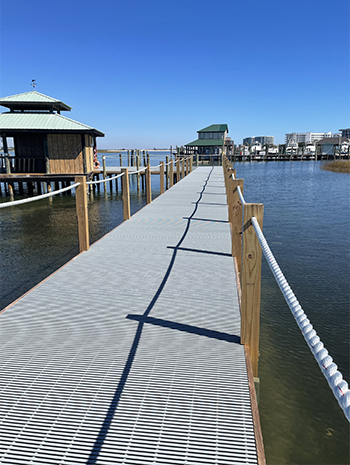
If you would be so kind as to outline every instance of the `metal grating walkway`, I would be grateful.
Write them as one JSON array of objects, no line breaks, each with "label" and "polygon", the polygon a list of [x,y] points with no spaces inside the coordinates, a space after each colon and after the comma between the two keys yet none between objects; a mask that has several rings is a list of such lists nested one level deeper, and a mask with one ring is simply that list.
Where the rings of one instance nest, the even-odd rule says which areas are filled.
[{"label": "metal grating walkway", "polygon": [[230,254],[230,235],[222,168],[201,167],[106,236],[0,315],[1,331],[1,365],[0,464],[257,464],[257,457],[244,351],[239,342],[240,321],[233,260]]}]

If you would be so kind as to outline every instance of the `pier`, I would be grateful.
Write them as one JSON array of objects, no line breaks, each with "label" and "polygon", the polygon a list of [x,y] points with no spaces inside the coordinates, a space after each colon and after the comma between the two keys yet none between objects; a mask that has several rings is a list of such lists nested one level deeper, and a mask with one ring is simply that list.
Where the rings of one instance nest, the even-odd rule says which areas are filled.
[{"label": "pier", "polygon": [[[244,179],[239,179],[228,158],[223,155],[222,166],[202,166],[192,171],[184,169],[180,182],[167,188],[163,161],[158,168],[161,178],[160,196],[152,201],[149,164],[144,169],[147,205],[131,218],[128,200],[128,179],[140,173],[124,167],[117,176],[122,179],[124,222],[90,247],[88,235],[86,198],[91,186],[84,176],[75,177],[75,184],[64,189],[75,189],[80,247],[80,254],[25,295],[3,310],[0,316],[2,391],[0,463],[103,464],[121,463],[178,464],[212,463],[223,464],[265,464],[265,460],[256,393],[258,385],[260,281],[261,259],[264,255],[299,329],[345,415],[350,421],[350,393],[348,386],[303,310],[277,263],[262,232],[263,205],[244,201]],[[181,159],[181,166],[191,167],[190,160]],[[95,182],[108,183],[106,178]]]},{"label": "pier", "polygon": [[232,256],[225,181],[222,167],[200,167],[93,245],[1,313],[3,379],[2,398],[0,463],[70,463],[98,464],[175,463],[265,464],[249,348],[241,343],[241,319],[238,269]]}]

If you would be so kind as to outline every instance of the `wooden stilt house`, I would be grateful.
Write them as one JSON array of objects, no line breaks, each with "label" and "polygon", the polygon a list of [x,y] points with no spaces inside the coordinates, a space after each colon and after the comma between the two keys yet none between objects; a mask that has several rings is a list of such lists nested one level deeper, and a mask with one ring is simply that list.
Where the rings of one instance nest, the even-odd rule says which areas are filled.
[{"label": "wooden stilt house", "polygon": [[[34,91],[0,98],[0,105],[10,110],[0,114],[0,134],[2,138],[4,154],[1,158],[0,171],[7,174],[20,173],[30,173],[52,175],[66,175],[87,174],[93,172],[93,149],[96,145],[96,137],[101,137],[105,135],[96,129],[61,115],[61,111],[70,111],[71,107],[61,101]],[[7,138],[13,138],[14,144],[14,153],[10,155],[8,149]]]},{"label": "wooden stilt house", "polygon": [[214,124],[198,131],[197,130],[198,135],[197,139],[185,145],[185,154],[214,155],[219,155],[224,149],[225,144],[228,138],[227,139],[228,128],[227,124]]}]

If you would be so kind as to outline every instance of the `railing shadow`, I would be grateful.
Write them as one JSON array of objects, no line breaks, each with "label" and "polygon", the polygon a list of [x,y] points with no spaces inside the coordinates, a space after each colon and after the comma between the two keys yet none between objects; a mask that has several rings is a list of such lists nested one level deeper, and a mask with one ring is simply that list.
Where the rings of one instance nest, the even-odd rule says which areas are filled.
[{"label": "railing shadow", "polygon": [[128,315],[127,318],[135,321],[139,321],[132,345],[117,387],[109,407],[86,464],[91,465],[95,464],[98,458],[105,439],[117,408],[136,355],[137,350],[145,323],[161,326],[214,338],[228,341],[234,343],[238,343],[241,339],[237,336],[206,329],[155,318],[149,317],[150,313],[162,292],[168,280],[174,265],[178,251],[181,250],[181,246],[189,231],[191,221],[196,213],[213,170],[213,167],[203,185],[198,199],[195,203],[194,209],[192,213],[187,219],[185,231],[174,249],[169,265],[160,285],[144,313],[141,315]]}]

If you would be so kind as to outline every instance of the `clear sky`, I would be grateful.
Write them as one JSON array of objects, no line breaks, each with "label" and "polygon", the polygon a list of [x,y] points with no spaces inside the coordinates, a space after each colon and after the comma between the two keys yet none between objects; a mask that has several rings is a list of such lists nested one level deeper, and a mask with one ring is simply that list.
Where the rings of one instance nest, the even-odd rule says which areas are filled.
[{"label": "clear sky", "polygon": [[296,0],[292,1],[224,0],[219,2],[203,0],[113,0],[59,0],[1,0],[0,61],[0,97],[32,91],[31,80],[37,80],[37,91],[63,101],[74,108],[66,116],[96,128],[105,133],[105,138],[98,138],[99,148],[162,148],[184,144],[197,138],[196,131],[211,124],[228,123],[230,137],[240,144],[245,136],[274,135],[276,143],[283,143],[286,132],[334,132],[349,126],[349,0]]}]

